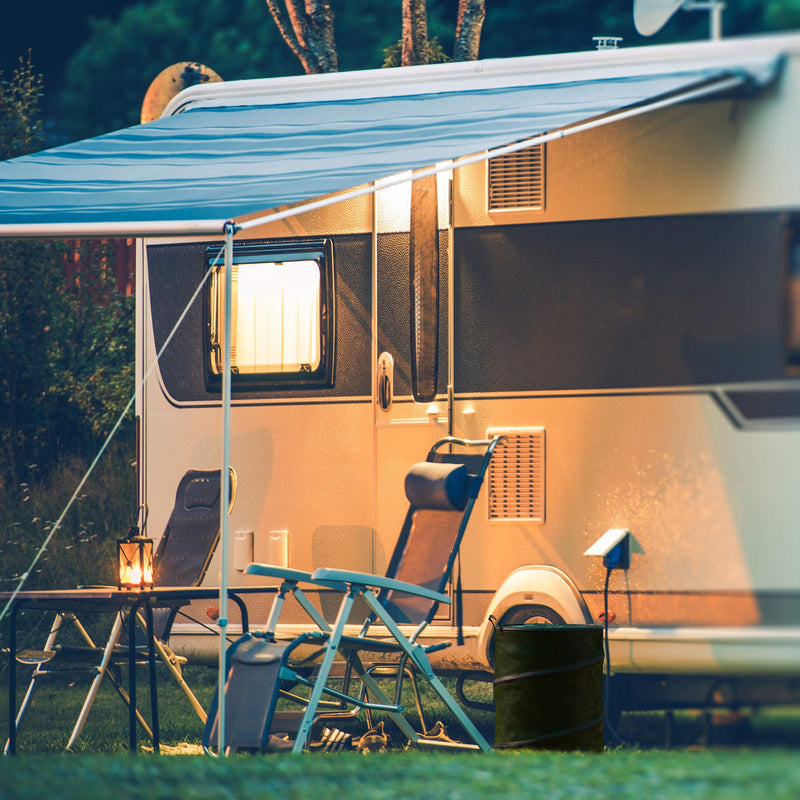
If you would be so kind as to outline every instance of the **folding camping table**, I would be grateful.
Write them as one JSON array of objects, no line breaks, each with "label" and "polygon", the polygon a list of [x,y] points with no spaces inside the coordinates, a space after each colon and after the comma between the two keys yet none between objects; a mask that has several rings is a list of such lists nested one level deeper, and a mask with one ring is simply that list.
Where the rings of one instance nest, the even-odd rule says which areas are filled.
[{"label": "folding camping table", "polygon": [[[155,642],[153,631],[153,607],[180,605],[192,600],[217,598],[220,589],[212,587],[160,587],[138,590],[120,590],[113,587],[92,587],[67,590],[35,590],[14,592],[0,592],[0,603],[12,600],[9,616],[9,715],[8,754],[15,754],[17,705],[16,700],[16,631],[18,611],[23,608],[43,611],[72,612],[77,615],[89,613],[117,613],[123,611],[128,612],[129,698],[129,750],[135,752],[137,747],[136,716],[136,614],[143,609],[146,625],[150,685],[151,713],[154,751],[159,752],[160,743],[157,700]],[[268,586],[249,586],[228,589],[228,597],[240,607],[243,633],[249,629],[249,619],[246,606],[239,595],[258,592],[273,593],[278,589]],[[110,639],[105,649],[116,647],[116,642]]]}]

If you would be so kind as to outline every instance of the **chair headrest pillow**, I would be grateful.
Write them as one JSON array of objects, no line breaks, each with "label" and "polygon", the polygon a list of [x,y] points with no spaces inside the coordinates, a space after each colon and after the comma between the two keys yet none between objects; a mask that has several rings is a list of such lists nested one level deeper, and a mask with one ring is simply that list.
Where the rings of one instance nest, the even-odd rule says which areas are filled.
[{"label": "chair headrest pillow", "polygon": [[211,478],[203,477],[192,479],[186,488],[184,499],[184,506],[185,510],[190,510],[198,508],[204,508],[208,509],[213,508],[218,501],[220,493],[220,482],[218,478]]},{"label": "chair headrest pillow", "polygon": [[465,465],[429,462],[420,462],[411,467],[405,479],[405,491],[410,504],[417,508],[452,510],[464,510],[468,499],[469,477]]}]

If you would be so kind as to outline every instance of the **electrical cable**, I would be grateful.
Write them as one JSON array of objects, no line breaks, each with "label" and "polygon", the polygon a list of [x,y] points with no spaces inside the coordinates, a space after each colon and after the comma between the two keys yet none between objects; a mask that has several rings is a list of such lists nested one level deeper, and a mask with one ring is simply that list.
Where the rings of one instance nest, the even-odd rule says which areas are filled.
[{"label": "electrical cable", "polygon": [[[206,631],[215,635],[219,633],[217,629],[213,627],[199,618],[182,610],[179,609],[176,616],[180,616],[181,618],[198,625]],[[226,632],[225,636],[228,643],[233,643],[235,634],[227,634]]]},{"label": "electrical cable", "polygon": [[604,717],[604,730],[608,732],[615,741],[616,744],[623,745],[624,741],[610,721],[607,711],[611,706],[611,669],[609,635],[609,586],[611,574],[614,568],[607,566],[604,588],[603,636],[605,659],[604,682],[604,707],[606,710]]}]

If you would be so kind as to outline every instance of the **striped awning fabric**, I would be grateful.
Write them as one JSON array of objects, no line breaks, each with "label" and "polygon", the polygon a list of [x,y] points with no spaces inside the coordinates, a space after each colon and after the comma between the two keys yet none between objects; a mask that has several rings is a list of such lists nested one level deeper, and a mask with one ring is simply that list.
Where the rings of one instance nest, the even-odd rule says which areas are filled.
[{"label": "striped awning fabric", "polygon": [[[106,233],[103,223],[143,233],[192,221],[207,221],[209,229],[220,230],[226,220],[319,197],[399,173],[484,151],[692,87],[738,71],[750,82],[761,83],[776,70],[774,54],[755,69],[717,65],[693,67],[682,65],[667,71],[626,74],[594,68],[557,72],[550,78],[540,69],[513,73],[513,80],[485,82],[475,65],[445,65],[444,80],[394,82],[391,94],[382,95],[373,88],[366,96],[357,96],[358,82],[349,77],[349,92],[327,91],[323,80],[315,92],[298,92],[298,100],[269,97],[224,106],[224,88],[216,104],[188,105],[174,116],[0,163],[0,236],[18,235],[19,227],[72,225],[71,234]],[[438,74],[426,66],[424,75]]]}]

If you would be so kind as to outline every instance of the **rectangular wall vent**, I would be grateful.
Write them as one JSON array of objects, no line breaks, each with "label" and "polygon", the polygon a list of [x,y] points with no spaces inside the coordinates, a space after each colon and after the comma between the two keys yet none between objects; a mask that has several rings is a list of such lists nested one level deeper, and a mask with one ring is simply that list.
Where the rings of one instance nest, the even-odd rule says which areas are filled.
[{"label": "rectangular wall vent", "polygon": [[542,524],[545,520],[545,428],[494,428],[487,431],[487,437],[501,435],[506,438],[496,448],[490,464],[487,478],[488,490],[489,520],[521,521]]},{"label": "rectangular wall vent", "polygon": [[545,152],[544,145],[540,144],[517,152],[488,159],[488,211],[509,210],[543,210],[545,202]]}]

